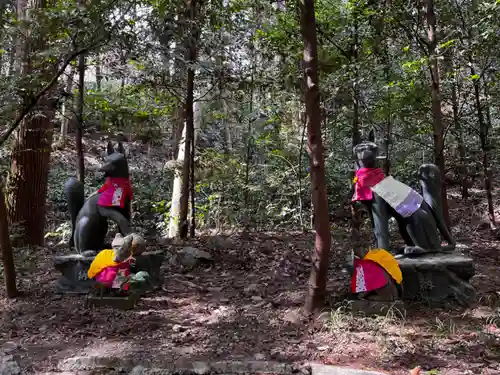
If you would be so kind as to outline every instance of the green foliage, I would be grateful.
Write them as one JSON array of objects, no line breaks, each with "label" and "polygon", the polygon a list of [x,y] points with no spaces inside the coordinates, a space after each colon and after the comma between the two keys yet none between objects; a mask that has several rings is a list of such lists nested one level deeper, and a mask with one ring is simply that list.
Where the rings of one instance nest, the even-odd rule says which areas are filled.
[{"label": "green foliage", "polygon": [[[199,228],[240,226],[244,221],[256,228],[301,227],[311,213],[310,184],[302,91],[305,84],[302,71],[303,45],[299,31],[299,9],[296,3],[231,0],[227,2],[205,2],[196,11],[195,20],[188,20],[185,3],[166,0],[148,0],[132,2],[92,0],[83,8],[72,1],[60,0],[45,9],[39,9],[28,19],[17,18],[11,8],[1,8],[0,21],[3,25],[1,59],[6,62],[13,55],[16,37],[20,30],[30,30],[30,42],[45,41],[32,51],[33,68],[23,78],[7,73],[0,81],[0,97],[3,103],[2,122],[9,123],[15,115],[23,95],[31,95],[44,85],[69,48],[88,46],[105,35],[106,42],[92,49],[86,56],[91,78],[86,81],[84,117],[87,125],[99,125],[101,131],[120,132],[166,148],[164,158],[171,155],[172,142],[178,137],[185,104],[187,68],[192,67],[196,72],[194,97],[197,103],[196,212]],[[322,133],[325,149],[326,179],[331,211],[342,209],[348,201],[354,164],[352,158],[353,124],[357,124],[364,139],[370,129],[375,129],[382,154],[390,154],[393,175],[415,185],[418,165],[434,160],[430,62],[437,58],[440,74],[440,96],[446,140],[444,149],[449,169],[456,172],[466,161],[457,155],[458,146],[466,148],[468,157],[479,148],[479,128],[474,89],[480,87],[480,103],[491,119],[488,129],[489,141],[495,142],[499,134],[498,110],[499,72],[495,51],[499,41],[499,1],[435,3],[439,31],[436,51],[429,51],[426,22],[420,9],[407,2],[394,0],[388,10],[383,3],[321,0],[316,2],[316,13],[322,111]],[[161,228],[169,218],[173,173],[157,166],[167,160],[145,162],[133,172],[136,195],[135,215],[139,219],[152,220]],[[68,168],[56,163],[49,177],[49,203],[61,207],[65,205],[60,182],[68,177]],[[100,186],[99,175],[88,172],[86,179],[86,195]],[[187,61],[186,46],[196,43],[197,61]],[[99,62],[102,80],[93,79]],[[66,233],[59,223],[51,233]],[[200,38],[193,38],[195,26],[200,27]],[[389,150],[385,149],[385,139],[391,139]],[[452,103],[452,93],[456,94],[458,103]],[[458,114],[453,113],[454,104],[458,106]],[[77,87],[72,87],[76,99]]]}]

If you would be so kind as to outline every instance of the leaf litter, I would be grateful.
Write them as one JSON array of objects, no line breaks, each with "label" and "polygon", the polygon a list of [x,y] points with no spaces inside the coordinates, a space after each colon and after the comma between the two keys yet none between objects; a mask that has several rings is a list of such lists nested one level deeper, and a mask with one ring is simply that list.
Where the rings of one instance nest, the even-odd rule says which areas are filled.
[{"label": "leaf litter", "polygon": [[[472,281],[478,292],[478,305],[469,309],[429,309],[424,306],[409,305],[403,317],[396,311],[384,317],[370,318],[349,313],[343,301],[348,292],[349,279],[342,266],[350,250],[347,228],[334,227],[328,287],[328,305],[324,313],[312,321],[304,319],[300,313],[306,290],[314,239],[313,234],[300,232],[260,233],[202,236],[184,243],[149,241],[150,250],[164,249],[170,256],[187,245],[209,252],[214,258],[213,264],[199,266],[187,272],[170,263],[167,256],[163,264],[164,284],[160,289],[143,297],[135,309],[124,311],[102,308],[89,310],[84,308],[84,296],[55,294],[55,282],[59,275],[52,267],[53,256],[64,251],[59,248],[17,249],[18,286],[26,295],[13,300],[6,299],[2,290],[0,345],[4,351],[17,356],[24,373],[55,371],[59,361],[75,356],[97,356],[120,357],[151,364],[178,366],[194,361],[241,360],[245,359],[302,362],[312,361],[389,371],[393,375],[407,374],[412,367],[421,366],[426,372],[444,375],[486,374],[500,374],[500,350],[491,333],[500,325],[500,278],[498,271],[500,254],[497,234],[481,225],[481,214],[474,196],[465,204],[452,196],[450,204],[455,234],[460,233],[459,242],[467,245],[476,265],[476,275]],[[65,215],[50,213],[59,220]]]}]

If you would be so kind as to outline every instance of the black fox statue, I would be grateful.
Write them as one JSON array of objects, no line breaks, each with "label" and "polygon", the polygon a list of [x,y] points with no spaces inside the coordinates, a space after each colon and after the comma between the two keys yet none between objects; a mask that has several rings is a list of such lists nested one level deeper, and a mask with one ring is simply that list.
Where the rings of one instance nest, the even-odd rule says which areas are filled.
[{"label": "black fox statue", "polygon": [[[400,233],[406,244],[403,250],[405,255],[416,255],[429,252],[436,252],[453,250],[456,244],[445,224],[441,201],[441,178],[439,168],[433,164],[423,164],[418,171],[421,190],[421,194],[390,176],[386,176],[382,170],[376,166],[378,147],[374,142],[374,135],[372,130],[369,137],[369,141],[365,141],[355,146],[353,151],[356,157],[357,167],[355,181],[355,192],[352,200],[362,202],[367,206],[371,221],[374,234],[378,248],[389,250],[389,234],[388,221],[391,216],[395,218],[398,224]],[[442,247],[439,233],[447,243],[446,249]]]},{"label": "black fox statue", "polygon": [[68,180],[64,186],[65,193],[72,224],[72,232],[69,244],[70,248],[75,247],[78,252],[89,250],[99,251],[105,248],[105,239],[108,229],[108,220],[114,221],[118,226],[121,234],[125,236],[130,233],[131,209],[133,194],[129,173],[128,165],[123,144],[119,142],[116,149],[108,142],[105,160],[99,171],[105,174],[106,182],[100,189],[85,200],[84,193],[84,184],[73,177]]}]

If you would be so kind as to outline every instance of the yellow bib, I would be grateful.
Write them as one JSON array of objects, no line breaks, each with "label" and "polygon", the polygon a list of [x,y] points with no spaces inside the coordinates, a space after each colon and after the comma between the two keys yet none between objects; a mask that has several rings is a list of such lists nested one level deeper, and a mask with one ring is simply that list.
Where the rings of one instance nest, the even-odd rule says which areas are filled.
[{"label": "yellow bib", "polygon": [[106,249],[98,253],[91,264],[88,270],[88,279],[92,279],[101,272],[104,268],[118,265],[119,263],[113,261],[114,255],[114,250],[110,249]]},{"label": "yellow bib", "polygon": [[383,249],[375,249],[368,251],[363,259],[372,261],[378,264],[388,272],[391,277],[400,285],[402,281],[402,273],[398,263],[394,256],[387,251]]}]

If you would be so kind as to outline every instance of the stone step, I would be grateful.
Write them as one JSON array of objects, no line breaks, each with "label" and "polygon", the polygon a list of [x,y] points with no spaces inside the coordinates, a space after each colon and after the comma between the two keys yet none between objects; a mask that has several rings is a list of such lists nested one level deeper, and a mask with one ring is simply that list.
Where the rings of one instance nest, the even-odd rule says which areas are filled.
[{"label": "stone step", "polygon": [[144,366],[131,360],[112,357],[83,356],[70,358],[60,362],[58,368],[61,374],[95,374],[100,374],[100,371],[105,370],[112,374],[117,371],[131,375],[233,375],[328,375],[387,375],[387,373],[365,370],[361,370],[347,367],[327,365],[316,363],[298,364],[269,361],[258,361],[254,360],[244,361],[222,361],[212,362],[196,361],[181,367],[169,365]]}]

